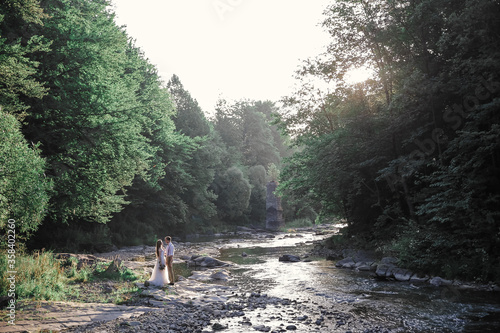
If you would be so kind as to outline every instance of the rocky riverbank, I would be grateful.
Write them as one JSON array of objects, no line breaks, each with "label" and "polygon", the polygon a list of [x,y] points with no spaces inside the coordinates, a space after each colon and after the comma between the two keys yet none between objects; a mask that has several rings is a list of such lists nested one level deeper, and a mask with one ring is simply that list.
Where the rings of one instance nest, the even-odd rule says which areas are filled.
[{"label": "rocky riverbank", "polygon": [[[293,295],[286,297],[273,297],[257,289],[256,285],[244,280],[235,281],[230,268],[237,266],[199,253],[209,253],[216,258],[218,249],[227,245],[216,241],[210,243],[212,247],[200,249],[189,243],[176,242],[176,260],[184,261],[188,266],[205,269],[193,271],[191,276],[185,278],[181,277],[174,287],[158,288],[146,288],[139,283],[143,289],[140,300],[136,300],[134,305],[148,305],[158,307],[159,311],[150,312],[128,319],[117,319],[106,322],[96,322],[89,325],[72,328],[67,332],[205,332],[247,332],[251,331],[272,332],[286,332],[290,331],[313,332],[389,332],[390,330],[360,319],[350,312],[350,307],[339,304],[334,308],[312,299]],[[301,239],[303,233],[326,236],[338,230],[333,226],[322,226],[318,228],[297,230],[293,233],[274,233],[246,228],[239,228],[237,237],[242,237],[265,241],[272,239],[281,240]],[[300,256],[284,254],[275,258],[282,265],[293,265],[298,262],[307,263],[309,255]],[[130,262],[130,257],[137,258],[136,254],[127,256],[122,254],[125,266]],[[239,247],[241,239],[233,238],[232,243]],[[116,257],[117,253],[108,253],[106,257]],[[241,257],[247,257],[248,253],[242,252]]]},{"label": "rocky riverbank", "polygon": [[[216,259],[223,243],[215,239],[209,246],[201,246],[188,242],[175,242],[176,254],[174,264],[184,263],[188,266],[195,269],[189,277],[179,276],[175,286],[165,286],[164,288],[146,287],[140,282],[136,284],[142,289],[140,297],[134,300],[130,305],[157,307],[159,311],[151,311],[135,317],[126,319],[120,318],[105,322],[94,322],[87,325],[70,328],[64,332],[209,332],[227,330],[234,332],[245,332],[250,329],[265,332],[281,332],[297,330],[304,331],[325,329],[329,327],[346,325],[352,316],[346,313],[333,312],[315,304],[310,304],[308,300],[271,297],[259,291],[246,292],[232,281],[231,273],[227,268],[233,264]],[[135,270],[150,272],[153,264],[149,262],[154,252],[154,247],[131,247],[106,253],[94,255],[96,260],[120,260],[125,266]],[[277,237],[279,233],[272,233],[261,230],[240,227],[232,240],[235,244],[247,238],[267,240]],[[317,229],[303,229],[294,234],[280,235],[284,238],[300,237],[300,232],[306,232],[326,235],[337,230],[328,226],[323,226]],[[259,310],[266,311],[266,315],[259,314]]]},{"label": "rocky riverbank", "polygon": [[457,290],[466,290],[487,291],[500,292],[500,286],[494,283],[485,284],[446,279],[438,276],[432,276],[418,272],[414,272],[403,267],[398,267],[398,259],[394,257],[380,257],[373,251],[350,249],[329,249],[323,243],[318,243],[311,254],[321,255],[331,260],[336,261],[335,267],[342,269],[352,269],[358,271],[363,271],[372,272],[375,279],[385,280],[399,282],[408,282],[414,284],[429,284],[435,286],[443,286],[453,288]]},{"label": "rocky riverbank", "polygon": [[[380,275],[384,264],[396,265],[393,259],[377,259],[367,253],[346,250],[341,253],[345,258],[338,257],[339,253],[326,253],[319,241],[337,230],[334,226],[323,226],[315,229],[310,228],[284,233],[275,233],[241,227],[237,233],[205,243],[176,242],[176,269],[184,267],[194,271],[181,275],[177,269],[178,280],[175,285],[162,288],[147,287],[142,283],[150,276],[154,263],[154,246],[131,247],[87,257],[87,260],[121,261],[123,265],[144,276],[136,284],[141,292],[127,303],[134,312],[128,315],[126,309],[120,308],[124,315],[118,315],[113,318],[92,317],[90,321],[67,328],[64,332],[254,332],[286,332],[290,331],[311,332],[406,332],[407,328],[414,332],[426,332],[427,326],[423,323],[416,324],[412,316],[404,320],[394,319],[400,299],[392,305],[387,297],[400,295],[398,287],[393,292],[388,285],[398,285],[385,276],[381,283],[374,279],[378,267]],[[407,291],[420,292],[419,297],[429,298],[429,304],[438,305],[438,311],[449,308],[449,298],[432,290],[440,289],[425,283],[432,289],[416,287],[412,289],[408,283],[402,283],[402,298]],[[315,258],[337,256],[333,263]],[[429,327],[440,327],[440,324],[429,324]],[[419,324],[424,330],[414,329]],[[352,290],[350,286],[354,286],[359,292]],[[331,283],[335,288],[326,287]]]},{"label": "rocky riverbank", "polygon": [[205,333],[217,331],[240,332],[258,331],[263,332],[286,332],[290,331],[307,332],[353,332],[374,333],[391,332],[389,330],[358,319],[346,311],[339,311],[316,304],[310,304],[308,300],[296,300],[285,298],[270,297],[265,294],[257,293],[243,295],[235,294],[233,298],[226,302],[209,302],[203,305],[197,305],[181,302],[169,302],[161,311],[149,312],[128,320],[119,319],[102,323],[96,323],[71,329],[65,332],[81,333],[86,332],[111,332],[115,333],[140,332],[198,332]]}]

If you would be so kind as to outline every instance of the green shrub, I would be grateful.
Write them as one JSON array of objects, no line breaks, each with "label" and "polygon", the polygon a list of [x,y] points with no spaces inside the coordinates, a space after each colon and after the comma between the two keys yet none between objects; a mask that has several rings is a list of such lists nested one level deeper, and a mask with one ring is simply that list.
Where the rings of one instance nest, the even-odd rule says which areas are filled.
[{"label": "green shrub", "polygon": [[[16,241],[28,239],[33,233],[37,231],[47,212],[49,199],[52,183],[44,174],[46,166],[45,160],[41,157],[38,145],[29,145],[21,131],[21,125],[14,116],[4,113],[0,104],[0,230],[3,236],[7,234],[7,220],[12,219],[15,223]],[[6,248],[7,238],[2,236],[0,242],[2,249]]]},{"label": "green shrub", "polygon": [[[63,269],[58,261],[53,256],[52,252],[36,252],[32,255],[28,255],[20,253],[16,254],[16,294],[18,298],[30,298],[36,300],[64,300],[66,294],[70,288],[67,284],[68,280]],[[2,270],[2,277],[0,281],[1,296],[7,295],[8,288],[7,271],[3,271],[7,266],[7,254],[3,252],[0,256],[0,266]]]},{"label": "green shrub", "polygon": [[399,258],[401,266],[408,268],[412,270],[433,275],[437,275],[451,279],[460,279],[470,281],[478,281],[487,282],[492,280],[499,281],[500,277],[498,274],[498,259],[493,254],[488,252],[483,244],[474,240],[465,240],[459,235],[452,233],[444,233],[432,228],[427,227],[424,231],[414,227],[409,227],[409,230],[405,231],[396,239],[392,242],[392,249]]},{"label": "green shrub", "polygon": [[128,268],[124,267],[120,265],[119,269],[115,271],[107,271],[108,268],[112,263],[107,264],[101,263],[97,265],[95,270],[93,274],[92,280],[97,280],[95,279],[104,280],[127,281],[134,281],[138,279],[137,275],[133,271]]},{"label": "green shrub", "polygon": [[341,234],[335,234],[337,235],[332,235],[332,236],[326,239],[324,244],[326,248],[333,249],[340,248],[338,247],[343,247],[347,242],[346,236],[345,236]]}]

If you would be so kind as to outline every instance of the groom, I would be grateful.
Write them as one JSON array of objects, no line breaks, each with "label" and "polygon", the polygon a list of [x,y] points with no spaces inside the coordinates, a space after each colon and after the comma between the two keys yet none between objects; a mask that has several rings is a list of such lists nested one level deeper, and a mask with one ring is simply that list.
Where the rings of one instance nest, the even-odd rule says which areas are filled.
[{"label": "groom", "polygon": [[174,279],[173,264],[174,246],[171,241],[171,237],[166,235],[165,239],[166,247],[166,263],[168,274],[169,281],[170,281],[169,285],[174,285]]}]

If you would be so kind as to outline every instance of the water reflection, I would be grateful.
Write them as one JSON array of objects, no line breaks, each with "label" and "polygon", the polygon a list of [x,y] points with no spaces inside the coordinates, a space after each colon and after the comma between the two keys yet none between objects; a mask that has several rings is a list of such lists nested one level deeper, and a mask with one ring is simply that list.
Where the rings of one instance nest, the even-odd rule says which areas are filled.
[{"label": "water reflection", "polygon": [[222,246],[220,259],[238,264],[232,270],[237,282],[243,290],[250,292],[259,290],[271,296],[294,299],[305,299],[317,304],[330,308],[342,307],[359,318],[391,328],[396,332],[500,332],[500,308],[498,293],[471,291],[459,291],[451,287],[436,287],[425,284],[421,285],[401,282],[379,281],[372,278],[371,273],[339,269],[335,268],[333,262],[318,258],[307,258],[311,260],[294,263],[279,262],[278,257],[283,254],[293,254],[302,256],[311,249],[310,241],[318,237],[312,233],[300,238],[279,236],[274,239],[233,240]]}]

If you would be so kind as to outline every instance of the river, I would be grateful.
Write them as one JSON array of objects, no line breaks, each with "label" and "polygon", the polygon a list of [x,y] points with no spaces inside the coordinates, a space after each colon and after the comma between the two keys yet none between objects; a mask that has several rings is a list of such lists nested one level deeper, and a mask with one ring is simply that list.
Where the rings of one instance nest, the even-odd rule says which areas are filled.
[{"label": "river", "polygon": [[221,255],[218,259],[236,264],[230,270],[234,279],[230,282],[237,285],[242,292],[247,293],[259,292],[270,297],[287,300],[296,305],[295,310],[301,312],[301,317],[286,306],[272,304],[263,309],[246,309],[244,318],[225,318],[218,323],[228,327],[223,332],[247,332],[256,331],[244,323],[270,327],[272,331],[287,331],[283,322],[293,322],[299,332],[462,332],[466,333],[479,332],[500,332],[500,301],[498,292],[464,291],[449,287],[437,287],[426,284],[412,284],[404,282],[382,281],[374,279],[370,273],[335,268],[335,262],[313,257],[304,259],[300,262],[281,262],[277,259],[284,254],[293,254],[303,257],[312,250],[313,242],[327,236],[316,235],[312,230],[297,234],[278,233],[275,238],[222,239],[212,240],[220,247]]}]

